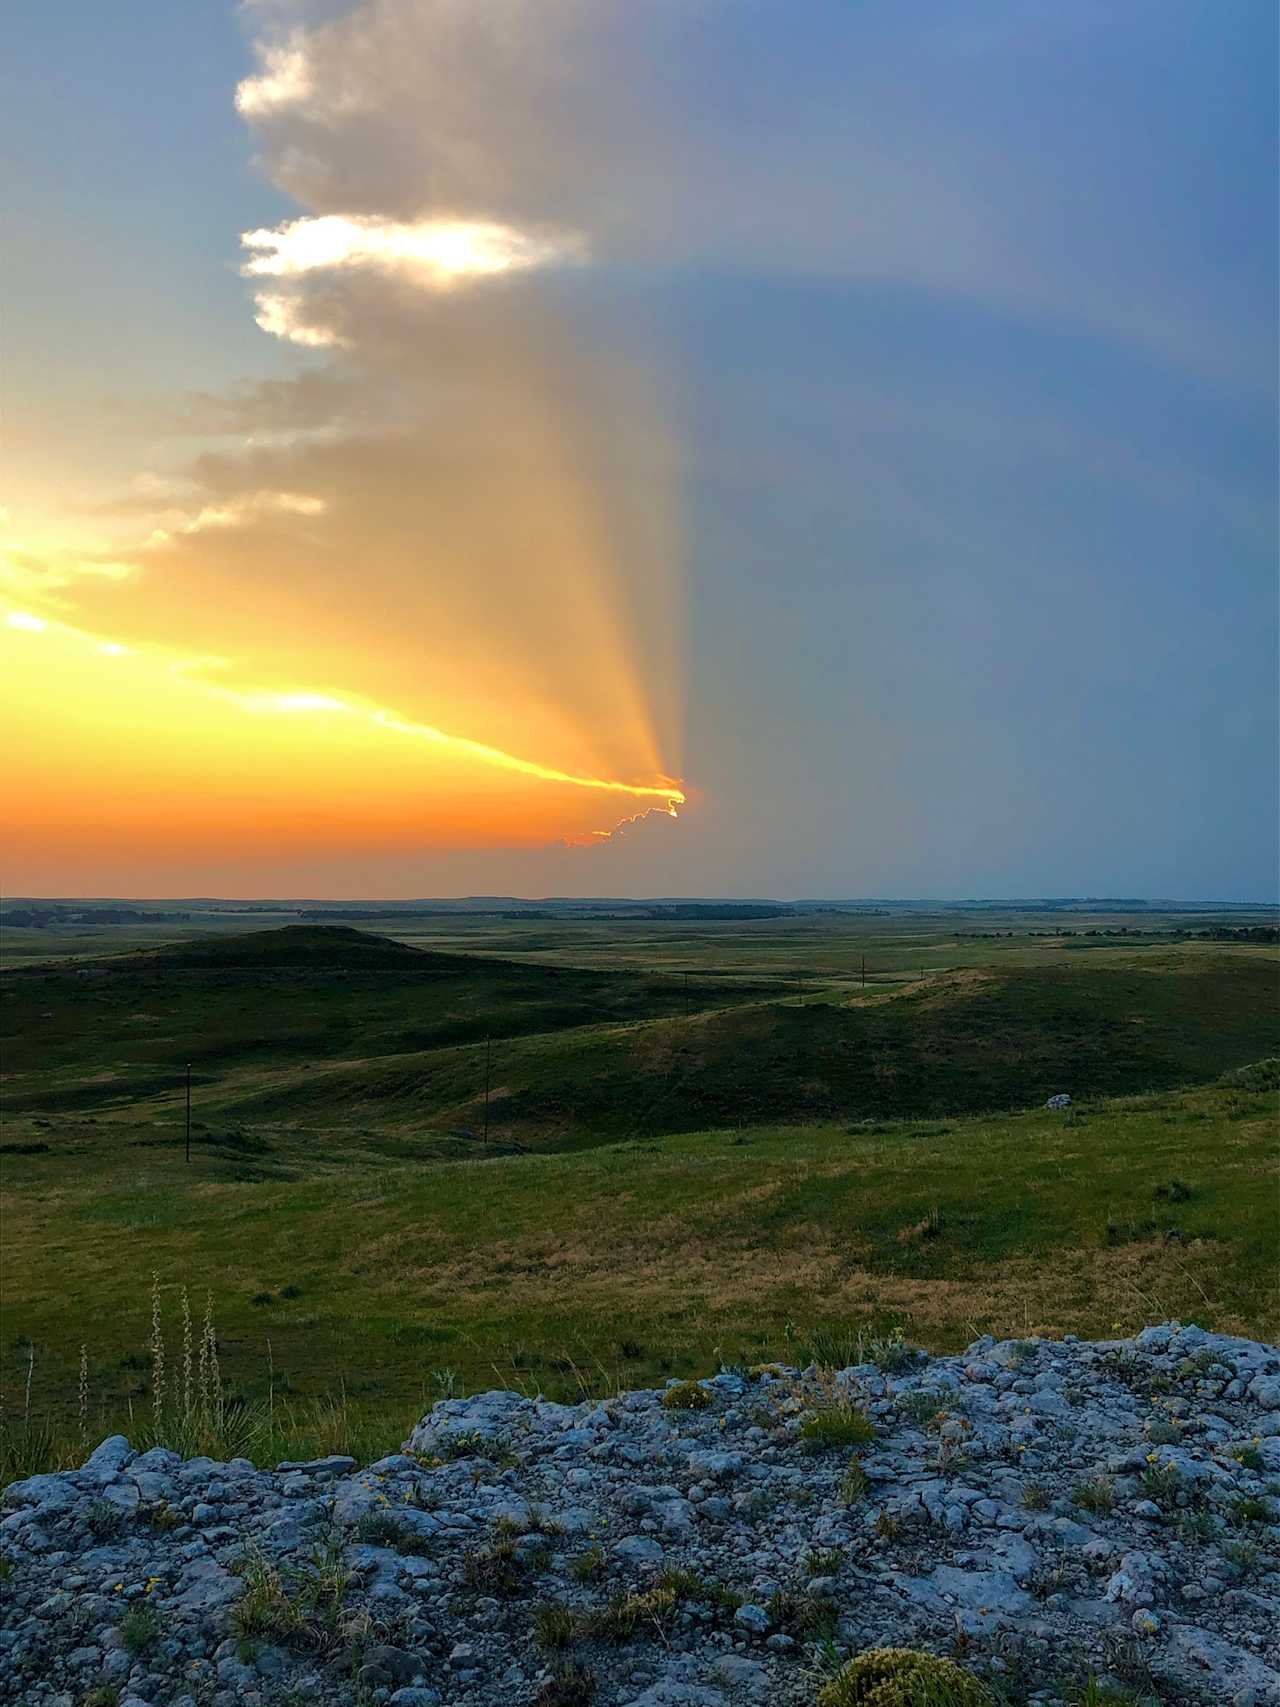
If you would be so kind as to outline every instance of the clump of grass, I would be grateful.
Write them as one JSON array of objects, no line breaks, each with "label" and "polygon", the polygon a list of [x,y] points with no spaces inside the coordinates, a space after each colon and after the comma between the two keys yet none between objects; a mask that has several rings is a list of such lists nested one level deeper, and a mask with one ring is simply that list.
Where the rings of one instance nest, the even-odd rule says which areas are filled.
[{"label": "clump of grass", "polygon": [[873,1649],[858,1655],[820,1690],[814,1707],[990,1707],[992,1696],[972,1673],[952,1660],[910,1649]]},{"label": "clump of grass", "polygon": [[1207,1509],[1200,1507],[1181,1514],[1178,1524],[1178,1533],[1181,1540],[1188,1545],[1203,1545],[1212,1540],[1218,1532],[1218,1525]]},{"label": "clump of grass", "polygon": [[1173,1462],[1160,1463],[1155,1454],[1149,1454],[1146,1466],[1141,1475],[1141,1484],[1148,1498],[1163,1508],[1167,1508],[1175,1504],[1177,1495],[1185,1489],[1187,1479]]},{"label": "clump of grass", "polygon": [[236,1569],[246,1584],[245,1593],[232,1609],[231,1628],[238,1638],[300,1643],[322,1650],[331,1646],[337,1634],[346,1595],[353,1573],[345,1563],[343,1542],[335,1535],[319,1541],[306,1562],[284,1573],[257,1548],[251,1546]]},{"label": "clump of grass", "polygon": [[140,1503],[136,1510],[136,1522],[147,1526],[161,1533],[166,1533],[180,1526],[183,1521],[181,1515],[172,1508],[166,1500],[161,1499],[154,1501]]},{"label": "clump of grass", "polygon": [[809,1550],[803,1561],[803,1572],[811,1577],[832,1576],[838,1574],[844,1563],[844,1555],[838,1548],[823,1550]]},{"label": "clump of grass", "polygon": [[1261,1555],[1259,1546],[1251,1539],[1242,1538],[1229,1541],[1222,1548],[1223,1556],[1242,1578],[1250,1576],[1256,1568]]},{"label": "clump of grass", "polygon": [[880,1511],[876,1517],[874,1525],[874,1532],[878,1539],[888,1542],[897,1539],[901,1532],[901,1522],[887,1511]]},{"label": "clump of grass", "polygon": [[922,1354],[918,1347],[906,1340],[900,1328],[896,1328],[886,1336],[868,1338],[860,1348],[861,1354],[857,1361],[869,1361],[884,1373],[896,1374],[904,1371],[913,1365]]},{"label": "clump of grass", "polygon": [[1238,1443],[1229,1448],[1230,1454],[1236,1462],[1245,1468],[1254,1471],[1261,1471],[1264,1467],[1264,1461],[1260,1452],[1255,1444],[1249,1443]]},{"label": "clump of grass", "polygon": [[81,1696],[78,1707],[117,1707],[121,1698],[119,1689],[112,1685],[103,1684],[92,1687]]},{"label": "clump of grass", "polygon": [[1094,1674],[1090,1674],[1081,1689],[1073,1698],[1073,1707],[1163,1707],[1160,1698],[1144,1690],[1139,1691],[1122,1684],[1100,1682]]},{"label": "clump of grass", "polygon": [[697,1411],[709,1408],[713,1402],[713,1394],[696,1381],[682,1381],[671,1386],[663,1393],[661,1401],[662,1407],[669,1410],[690,1410]]},{"label": "clump of grass", "polygon": [[521,1554],[517,1548],[517,1542],[523,1532],[511,1526],[505,1529],[501,1528],[489,1546],[469,1552],[464,1559],[464,1576],[469,1585],[486,1593],[509,1598],[519,1592],[528,1571],[542,1563],[543,1559],[537,1555]]},{"label": "clump of grass", "polygon": [[605,1572],[605,1557],[603,1549],[598,1544],[594,1544],[570,1562],[570,1571],[578,1582],[585,1584],[597,1579]]},{"label": "clump of grass", "polygon": [[1022,1503],[1025,1509],[1033,1511],[1042,1511],[1048,1508],[1050,1501],[1049,1493],[1044,1487],[1036,1483],[1029,1483],[1024,1486],[1022,1497]]},{"label": "clump of grass", "polygon": [[573,1615],[569,1608],[560,1604],[547,1602],[534,1609],[533,1639],[536,1646],[545,1652],[562,1651],[570,1645],[573,1639],[575,1628]]},{"label": "clump of grass", "polygon": [[259,1550],[255,1548],[248,1552],[237,1570],[247,1586],[244,1594],[231,1610],[231,1626],[236,1635],[243,1638],[261,1637],[268,1640],[285,1640],[297,1633],[304,1622],[300,1608],[287,1592],[281,1571]]},{"label": "clump of grass", "polygon": [[655,1587],[669,1591],[679,1599],[699,1599],[705,1596],[705,1585],[701,1577],[694,1572],[679,1567],[665,1567],[656,1579]]},{"label": "clump of grass", "polygon": [[1269,1509],[1265,1500],[1256,1496],[1243,1496],[1235,1501],[1231,1509],[1232,1522],[1239,1526],[1245,1526],[1253,1524],[1266,1524],[1269,1520]]},{"label": "clump of grass", "polygon": [[855,1453],[850,1459],[843,1474],[839,1489],[840,1500],[847,1506],[858,1504],[865,1498],[868,1486],[868,1478],[860,1457]]},{"label": "clump of grass", "polygon": [[943,1402],[938,1396],[918,1390],[914,1390],[896,1395],[895,1404],[901,1413],[919,1426],[925,1427],[941,1414],[945,1408]]},{"label": "clump of grass", "polygon": [[804,1418],[798,1431],[798,1437],[810,1450],[821,1451],[866,1444],[875,1438],[876,1427],[866,1413],[852,1404],[844,1403],[824,1407],[814,1411]]},{"label": "clump of grass", "polygon": [[120,1638],[126,1650],[135,1657],[144,1654],[158,1641],[162,1627],[162,1622],[156,1608],[141,1600],[130,1605],[123,1614],[119,1626]]},{"label": "clump of grass", "polygon": [[1146,1439],[1154,1445],[1176,1445],[1182,1440],[1181,1430],[1173,1421],[1163,1418],[1153,1418],[1145,1425],[1144,1432]]},{"label": "clump of grass", "polygon": [[1076,1486],[1072,1493],[1073,1502],[1079,1507],[1096,1515],[1107,1515],[1113,1510],[1116,1497],[1114,1481],[1108,1476],[1100,1474]]},{"label": "clump of grass", "polygon": [[542,1686],[533,1700],[532,1707],[590,1707],[594,1700],[596,1683],[594,1672],[572,1660],[556,1667],[551,1677]]},{"label": "clump of grass", "polygon": [[361,1514],[355,1525],[355,1536],[364,1544],[378,1547],[393,1548],[405,1554],[421,1552],[425,1545],[424,1538],[399,1519],[393,1511],[373,1509]]},{"label": "clump of grass", "polygon": [[597,1639],[618,1643],[630,1642],[642,1629],[651,1628],[660,1634],[666,1630],[677,1608],[678,1596],[670,1586],[658,1585],[646,1591],[636,1592],[622,1592],[612,1597],[606,1605],[587,1614],[582,1623],[583,1632]]},{"label": "clump of grass", "polygon": [[104,1499],[99,1498],[91,1501],[86,1509],[84,1519],[85,1525],[95,1540],[105,1542],[120,1535],[126,1526],[126,1516],[122,1508]]},{"label": "clump of grass", "polygon": [[772,1595],[765,1607],[778,1631],[802,1641],[819,1642],[834,1639],[838,1618],[838,1608],[835,1601],[826,1596],[785,1589]]},{"label": "clump of grass", "polygon": [[466,1458],[478,1458],[490,1461],[503,1468],[510,1468],[520,1462],[507,1442],[501,1438],[468,1431],[455,1433],[449,1436],[436,1447],[435,1454],[438,1459],[445,1461],[454,1461]]}]

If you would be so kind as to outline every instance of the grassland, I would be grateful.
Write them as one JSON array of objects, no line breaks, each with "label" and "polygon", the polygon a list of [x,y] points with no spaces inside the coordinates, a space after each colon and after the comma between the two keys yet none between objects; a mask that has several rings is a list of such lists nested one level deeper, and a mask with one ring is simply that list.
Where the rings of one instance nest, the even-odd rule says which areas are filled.
[{"label": "grassland", "polygon": [[[563,1395],[702,1371],[718,1360],[850,1353],[857,1333],[899,1328],[930,1347],[955,1347],[980,1331],[1106,1333],[1170,1314],[1252,1333],[1275,1334],[1275,1069],[1247,1069],[1278,1048],[1274,950],[1192,943],[1077,955],[1063,942],[921,977],[790,979],[758,952],[736,975],[582,967],[453,951],[298,927],[61,964],[29,962],[2,981],[5,1046],[3,1391],[10,1414],[27,1406],[62,1430],[77,1426],[80,1347],[86,1348],[91,1434],[140,1420],[148,1404],[149,1287],[159,1273],[171,1340],[182,1285],[198,1313],[211,1295],[225,1374],[246,1404],[274,1403],[278,1427],[260,1449],[388,1445],[440,1390],[507,1382]],[[192,1160],[184,1160],[185,1072],[193,1062]],[[1042,1106],[1059,1089],[1078,1099],[1065,1117]]]},{"label": "grassland", "polygon": [[93,1408],[103,1425],[146,1407],[149,1271],[161,1274],[172,1326],[179,1282],[199,1304],[212,1293],[225,1371],[246,1396],[346,1394],[358,1415],[379,1414],[388,1440],[445,1384],[526,1384],[562,1395],[708,1369],[717,1361],[800,1355],[795,1342],[848,1347],[856,1331],[899,1327],[930,1347],[955,1347],[978,1333],[1108,1332],[1172,1314],[1254,1334],[1276,1330],[1274,1074],[1188,1091],[1085,1104],[1065,1116],[1034,1112],[959,1121],[762,1127],[431,1166],[360,1159],[306,1178],[235,1180],[202,1156],[188,1173],[178,1152],[125,1152],[105,1129],[68,1136],[66,1149],[8,1158],[5,1383],[13,1404],[34,1341],[36,1405],[72,1417],[79,1344],[88,1346]]}]

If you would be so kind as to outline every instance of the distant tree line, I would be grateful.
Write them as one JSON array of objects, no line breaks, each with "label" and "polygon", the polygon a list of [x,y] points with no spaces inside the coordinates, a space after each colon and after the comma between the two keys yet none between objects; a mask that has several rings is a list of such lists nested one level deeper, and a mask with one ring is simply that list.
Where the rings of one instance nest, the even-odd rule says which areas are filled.
[{"label": "distant tree line", "polygon": [[50,906],[6,909],[0,912],[0,926],[41,929],[58,926],[157,923],[188,922],[193,915],[184,911],[161,911],[105,906],[80,909]]}]

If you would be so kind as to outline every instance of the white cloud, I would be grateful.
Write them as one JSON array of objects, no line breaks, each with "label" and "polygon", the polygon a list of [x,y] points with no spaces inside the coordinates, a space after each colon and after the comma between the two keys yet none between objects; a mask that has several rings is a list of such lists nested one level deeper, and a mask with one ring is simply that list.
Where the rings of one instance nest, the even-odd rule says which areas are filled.
[{"label": "white cloud", "polygon": [[308,317],[306,304],[299,298],[288,294],[260,292],[255,295],[255,321],[262,330],[281,339],[312,348],[329,348],[338,346],[346,342],[333,329],[316,323]]},{"label": "white cloud", "polygon": [[280,112],[305,102],[315,91],[310,61],[302,37],[298,36],[281,45],[258,44],[257,51],[262,67],[257,74],[246,78],[238,85],[236,92],[236,108],[248,118],[258,118]]},{"label": "white cloud", "polygon": [[541,234],[494,222],[433,219],[404,223],[363,216],[325,215],[243,233],[241,244],[253,254],[241,269],[246,276],[294,277],[313,272],[368,267],[409,277],[412,281],[434,288],[445,288],[465,279],[505,273],[581,258],[585,247],[579,236]]},{"label": "white cloud", "polygon": [[333,348],[351,342],[332,322],[334,302],[323,308],[313,300],[306,282],[354,272],[402,281],[433,292],[445,292],[463,283],[582,259],[587,246],[576,234],[529,230],[493,221],[436,219],[401,222],[370,217],[333,214],[292,220],[279,226],[245,232],[240,241],[249,255],[241,270],[246,277],[281,280],[285,288],[260,291],[255,298],[255,321],[267,333],[310,348]]}]

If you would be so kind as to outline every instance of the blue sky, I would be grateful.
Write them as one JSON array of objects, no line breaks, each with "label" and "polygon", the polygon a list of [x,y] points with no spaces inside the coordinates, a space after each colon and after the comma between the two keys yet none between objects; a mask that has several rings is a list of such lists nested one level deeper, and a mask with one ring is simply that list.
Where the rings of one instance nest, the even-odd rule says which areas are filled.
[{"label": "blue sky", "polygon": [[[460,486],[502,495],[513,387],[562,436],[570,479],[615,549],[607,606],[635,613],[636,653],[669,773],[687,782],[690,808],[584,852],[495,846],[284,860],[252,873],[270,891],[1026,895],[1077,893],[1264,900],[1277,894],[1275,9],[1255,1],[871,6],[811,0],[656,0],[644,5],[478,0],[466,25],[436,0],[367,0],[361,5],[49,5],[10,23],[0,97],[0,142],[9,165],[7,508],[17,532],[48,550],[116,550],[163,482],[227,505],[263,488],[262,451],[285,393],[310,432],[366,449],[390,418],[403,426],[427,485],[447,453]],[[408,271],[280,269],[287,304],[274,336],[257,325],[240,233],[330,215],[398,231],[440,218],[482,220],[547,254],[503,278],[428,290]],[[285,574],[256,538],[222,529],[216,585],[251,629],[265,577]],[[441,569],[409,560],[371,517],[357,572],[412,609]],[[448,645],[525,679],[519,638],[461,614]],[[672,508],[664,562],[682,613],[668,636],[643,604],[658,574],[644,517]],[[189,551],[164,565],[172,610],[208,608],[212,568]],[[563,727],[611,716],[564,648],[547,674],[567,683]],[[527,714],[515,703],[473,708],[467,730],[516,751]],[[236,84],[284,65],[297,86],[241,98]],[[319,437],[288,447],[289,490],[302,490]],[[315,469],[333,513],[355,501],[329,462]],[[308,413],[316,375],[343,391],[332,419]],[[206,419],[228,395],[241,399],[239,438]],[[136,591],[139,632],[158,608],[155,577]],[[384,628],[352,636],[353,651],[404,645]],[[464,558],[469,509],[445,528]],[[414,657],[398,653],[388,673],[412,684]],[[460,561],[458,582],[491,572]]]}]

